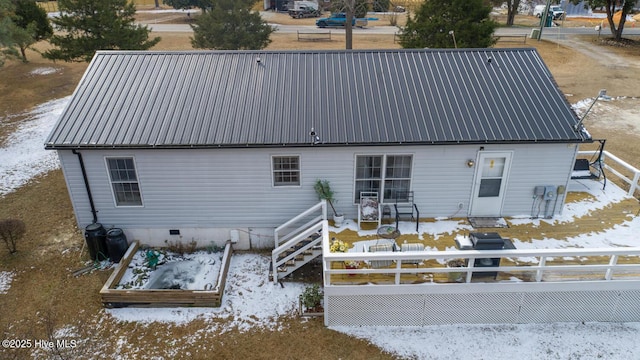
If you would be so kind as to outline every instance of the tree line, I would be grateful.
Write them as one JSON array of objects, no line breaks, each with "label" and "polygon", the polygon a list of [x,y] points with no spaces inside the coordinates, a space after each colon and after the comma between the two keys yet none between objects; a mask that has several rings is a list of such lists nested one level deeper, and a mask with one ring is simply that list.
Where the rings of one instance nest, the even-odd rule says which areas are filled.
[{"label": "tree line", "polygon": [[[59,15],[49,19],[46,12],[33,0],[0,0],[0,67],[7,58],[17,58],[27,62],[26,50],[39,41],[48,40],[53,47],[42,54],[46,59],[68,61],[90,61],[97,50],[148,50],[161,41],[159,37],[150,38],[150,28],[135,22],[135,7],[131,0],[58,0]],[[512,25],[519,6],[525,0],[424,0],[413,13],[408,15],[406,26],[400,28],[400,44],[405,48],[452,48],[489,47],[495,43],[493,34],[498,24],[489,17],[493,5],[504,4],[507,9],[507,26]],[[271,43],[270,36],[275,30],[262,19],[259,13],[252,10],[255,0],[163,0],[164,3],[178,9],[200,9],[201,13],[191,25],[193,31],[192,44],[193,48],[229,50],[263,49]],[[346,32],[346,49],[352,49],[352,32],[350,18],[363,17],[369,9],[386,10],[392,5],[391,0],[332,0],[332,10],[347,13]],[[587,4],[593,8],[604,7],[613,37],[621,40],[626,17],[640,0],[587,0]],[[619,23],[612,20],[616,9],[623,11]],[[569,0],[575,4],[581,0]]]}]

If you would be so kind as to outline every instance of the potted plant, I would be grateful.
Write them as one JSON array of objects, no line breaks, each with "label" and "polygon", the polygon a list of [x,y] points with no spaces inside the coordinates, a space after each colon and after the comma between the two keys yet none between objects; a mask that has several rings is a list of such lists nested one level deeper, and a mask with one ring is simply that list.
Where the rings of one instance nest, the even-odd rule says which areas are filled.
[{"label": "potted plant", "polygon": [[[456,259],[452,259],[448,261],[447,260],[446,266],[449,268],[458,268],[465,267],[466,263],[464,259],[460,259],[458,258]],[[448,274],[447,272],[448,278],[449,280],[453,282],[462,282],[466,273],[464,272],[449,272]]]},{"label": "potted plant", "polygon": [[330,186],[328,180],[322,180],[318,179],[315,184],[314,188],[320,200],[326,200],[329,204],[334,214],[333,218],[334,220],[334,226],[341,227],[344,220],[344,214],[337,212],[333,204],[336,200],[334,198],[334,193]]},{"label": "potted plant", "polygon": [[[332,238],[330,245],[330,252],[341,252],[343,253],[348,251],[348,247],[346,243],[342,241],[335,238]],[[355,260],[348,260],[343,262],[346,269],[358,269],[361,265],[359,261]],[[348,275],[352,276],[355,274],[350,274]]]},{"label": "potted plant", "polygon": [[323,298],[323,292],[318,284],[312,284],[314,285],[307,286],[303,292],[299,297],[300,313],[301,316],[322,316],[324,312],[322,304]]}]

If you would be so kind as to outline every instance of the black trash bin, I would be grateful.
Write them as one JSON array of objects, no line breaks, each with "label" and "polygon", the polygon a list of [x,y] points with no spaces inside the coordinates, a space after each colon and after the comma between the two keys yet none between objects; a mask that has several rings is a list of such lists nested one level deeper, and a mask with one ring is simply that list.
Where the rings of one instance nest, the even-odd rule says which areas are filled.
[{"label": "black trash bin", "polygon": [[116,228],[108,230],[106,238],[106,242],[110,257],[113,262],[118,263],[122,258],[126,252],[128,248],[128,243],[125,235],[122,229]]},{"label": "black trash bin", "polygon": [[109,258],[109,254],[106,242],[107,231],[105,229],[100,223],[95,223],[88,225],[85,229],[85,236],[86,244],[88,248],[91,259],[99,261],[105,260]]}]

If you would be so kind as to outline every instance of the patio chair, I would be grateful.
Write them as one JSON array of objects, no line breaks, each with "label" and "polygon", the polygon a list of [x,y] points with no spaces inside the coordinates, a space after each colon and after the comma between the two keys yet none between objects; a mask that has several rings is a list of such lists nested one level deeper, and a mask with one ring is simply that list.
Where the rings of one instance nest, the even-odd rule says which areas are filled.
[{"label": "patio chair", "polygon": [[416,221],[416,232],[419,228],[419,211],[417,206],[414,202],[414,192],[412,191],[400,190],[402,191],[395,191],[394,199],[395,199],[394,207],[396,218],[396,228],[398,228],[399,220],[403,217],[410,217],[411,221]]},{"label": "patio chair", "polygon": [[360,227],[362,223],[366,222],[373,223],[377,223],[377,227],[380,227],[381,223],[382,215],[381,205],[379,201],[379,197],[378,192],[364,192],[364,191],[360,193],[360,201],[358,207],[358,226]]}]

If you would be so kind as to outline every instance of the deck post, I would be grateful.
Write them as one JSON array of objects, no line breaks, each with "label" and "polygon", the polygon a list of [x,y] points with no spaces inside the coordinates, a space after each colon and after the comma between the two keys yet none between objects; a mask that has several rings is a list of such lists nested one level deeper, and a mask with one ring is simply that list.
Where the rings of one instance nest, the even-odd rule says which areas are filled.
[{"label": "deck post", "polygon": [[611,268],[617,264],[618,256],[619,255],[612,255],[610,259],[609,266],[605,274],[605,280],[611,280],[612,278],[613,272],[613,268]]}]

